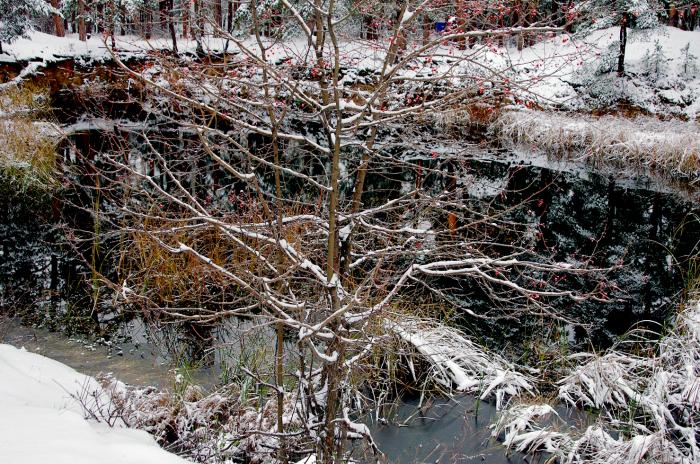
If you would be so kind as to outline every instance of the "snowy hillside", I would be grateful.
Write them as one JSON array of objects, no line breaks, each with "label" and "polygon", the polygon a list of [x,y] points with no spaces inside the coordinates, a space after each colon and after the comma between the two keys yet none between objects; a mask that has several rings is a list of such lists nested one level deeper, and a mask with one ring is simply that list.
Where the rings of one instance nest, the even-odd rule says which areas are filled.
[{"label": "snowy hillside", "polygon": [[[700,114],[700,29],[692,32],[665,26],[649,32],[631,32],[626,57],[626,76],[618,77],[614,69],[618,51],[618,27],[596,31],[585,37],[566,34],[543,34],[534,45],[518,51],[512,38],[502,48],[487,42],[462,51],[451,42],[439,46],[429,55],[419,56],[397,73],[408,79],[453,75],[453,85],[482,87],[487,91],[499,92],[503,89],[494,81],[502,79],[512,84],[505,92],[513,95],[514,103],[581,111],[594,111],[623,106],[636,107],[653,114],[667,114],[693,118]],[[80,42],[75,35],[61,38],[33,31],[29,38],[21,39],[5,47],[7,53],[0,56],[0,62],[31,62],[25,74],[38,71],[41,64],[72,58],[87,61],[109,59],[110,53],[101,36],[93,36],[86,42]],[[342,44],[346,63],[355,69],[347,69],[344,84],[351,86],[358,74],[375,74],[380,71],[386,48],[349,40]],[[126,36],[116,38],[116,50],[122,58],[143,55],[152,51],[169,49],[171,43],[164,38],[149,40]],[[272,44],[267,54],[268,61],[274,64],[289,59],[297,63],[311,59],[303,54],[307,43],[300,39]],[[182,56],[193,56],[196,46],[193,40],[180,39],[178,46]],[[220,52],[225,48],[222,40],[210,39],[204,46],[210,52]],[[253,45],[254,37],[243,41]],[[406,53],[418,46],[413,43]],[[460,76],[473,76],[466,81]]]},{"label": "snowy hillside", "polygon": [[589,59],[579,72],[574,71],[569,75],[563,75],[560,80],[570,87],[569,94],[555,95],[555,99],[571,109],[601,109],[621,104],[635,106],[654,114],[672,114],[695,118],[700,112],[700,30],[686,31],[671,27],[663,27],[652,32],[637,32],[630,35],[625,61],[626,75],[621,78],[615,73],[613,63],[617,60],[618,46],[618,28],[598,32],[587,38],[585,42],[597,48],[600,56],[595,59]]}]

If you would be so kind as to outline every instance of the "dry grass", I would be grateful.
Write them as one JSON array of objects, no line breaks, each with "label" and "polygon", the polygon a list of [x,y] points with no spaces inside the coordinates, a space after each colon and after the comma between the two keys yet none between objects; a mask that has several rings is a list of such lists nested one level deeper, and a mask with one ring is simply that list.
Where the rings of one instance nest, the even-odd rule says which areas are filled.
[{"label": "dry grass", "polygon": [[513,111],[502,114],[493,126],[500,141],[511,146],[519,146],[569,160],[581,160],[595,164],[609,164],[625,168],[629,167],[645,171],[650,170],[671,178],[685,179],[693,183],[700,181],[700,125],[696,122],[688,122],[676,120],[663,121],[649,117],[638,117],[631,119],[618,116],[595,117],[582,115],[568,115],[527,111]]},{"label": "dry grass", "polygon": [[55,164],[56,148],[62,134],[57,126],[48,120],[39,120],[39,118],[49,118],[48,96],[47,89],[14,86],[6,89],[0,93],[0,169],[9,179],[14,180],[25,186],[31,184],[50,185]]},{"label": "dry grass", "polygon": [[20,86],[11,86],[4,88],[0,91],[0,115],[4,117],[20,115],[38,117],[46,116],[50,114],[50,110],[48,88],[28,84]]},{"label": "dry grass", "polygon": [[[210,322],[221,319],[230,314],[224,307],[236,307],[235,301],[242,306],[251,305],[246,296],[232,280],[203,261],[188,254],[173,253],[162,244],[187,243],[211,259],[213,264],[243,275],[259,275],[268,271],[255,252],[280,268],[286,268],[288,257],[276,246],[249,237],[237,242],[215,227],[205,227],[182,230],[171,230],[172,222],[149,219],[143,223],[143,232],[130,232],[124,235],[119,245],[119,275],[128,276],[128,285],[136,290],[136,294],[145,296],[145,307],[172,307],[192,305],[200,306],[200,320]],[[246,199],[246,210],[224,214],[224,221],[233,224],[264,223],[265,218],[260,208],[253,207],[254,201]],[[291,245],[298,249],[303,246],[300,242],[305,234],[304,229],[308,225],[292,222],[281,228],[282,237]],[[285,215],[303,214],[304,210],[295,207],[285,209]],[[173,210],[172,217],[176,218],[178,213]],[[215,307],[219,309],[218,313],[212,312]]]}]

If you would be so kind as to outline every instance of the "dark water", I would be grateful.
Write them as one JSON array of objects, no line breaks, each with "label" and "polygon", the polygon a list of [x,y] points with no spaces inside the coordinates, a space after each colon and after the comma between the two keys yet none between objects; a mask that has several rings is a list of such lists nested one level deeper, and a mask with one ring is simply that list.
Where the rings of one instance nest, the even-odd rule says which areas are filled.
[{"label": "dark water", "polygon": [[110,373],[120,380],[132,385],[143,386],[151,385],[160,388],[171,388],[175,380],[175,373],[168,360],[160,356],[154,346],[135,343],[115,343],[98,340],[92,341],[77,337],[69,337],[60,332],[38,327],[29,327],[23,324],[17,319],[8,318],[0,322],[0,343],[6,343],[18,347],[24,347],[29,351],[49,357],[65,364],[85,374],[94,376],[101,373]]},{"label": "dark water", "polygon": [[[507,452],[492,435],[490,427],[498,418],[498,412],[492,403],[476,400],[473,396],[465,395],[450,399],[442,398],[429,400],[421,409],[418,400],[407,401],[397,406],[388,418],[388,422],[378,421],[373,417],[368,419],[372,435],[380,448],[386,455],[387,462],[396,463],[433,463],[437,464],[462,463],[506,464],[511,463],[543,463],[550,457],[546,455],[526,456],[520,453]],[[562,420],[569,426],[587,424],[590,419],[587,414],[557,406],[556,410]]]}]

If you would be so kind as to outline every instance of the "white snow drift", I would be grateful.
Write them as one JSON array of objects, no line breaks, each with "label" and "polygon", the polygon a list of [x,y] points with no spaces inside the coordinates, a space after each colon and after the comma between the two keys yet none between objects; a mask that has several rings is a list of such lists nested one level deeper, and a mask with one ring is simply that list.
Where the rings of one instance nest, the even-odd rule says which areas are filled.
[{"label": "white snow drift", "polygon": [[103,401],[105,395],[95,379],[81,374],[66,365],[37,354],[27,352],[9,345],[0,344],[0,462],[16,464],[185,464],[185,460],[158,447],[152,437],[145,432],[121,427],[111,428],[104,424],[86,420],[83,408],[75,397],[89,397],[91,392]]}]

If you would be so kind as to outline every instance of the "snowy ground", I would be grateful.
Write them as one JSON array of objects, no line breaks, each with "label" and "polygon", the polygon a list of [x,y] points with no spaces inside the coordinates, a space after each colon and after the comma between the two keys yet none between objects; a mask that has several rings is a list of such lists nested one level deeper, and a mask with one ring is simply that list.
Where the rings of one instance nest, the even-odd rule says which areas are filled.
[{"label": "snowy ground", "polygon": [[[110,59],[111,55],[104,37],[100,35],[94,35],[84,42],[80,41],[77,34],[69,34],[62,38],[36,31],[32,31],[27,38],[20,38],[10,44],[3,44],[4,54],[0,54],[0,62],[33,61],[51,62],[69,58],[82,59],[86,61]],[[171,42],[165,38],[158,38],[151,40],[147,40],[134,36],[117,36],[115,50],[123,57],[142,54],[148,51],[170,49]],[[181,53],[195,52],[196,42],[189,40],[180,39],[177,44]],[[223,49],[221,41],[212,40],[209,49],[214,50]]]},{"label": "snowy ground", "polygon": [[[489,90],[493,76],[497,74],[512,84],[512,93],[523,103],[535,103],[544,107],[584,111],[613,108],[621,104],[638,107],[650,113],[696,118],[700,113],[700,30],[691,32],[664,26],[650,32],[631,31],[626,55],[626,75],[620,79],[615,71],[619,30],[615,28],[596,31],[585,37],[566,34],[541,35],[534,45],[518,51],[512,38],[503,46],[486,42],[471,49],[461,50],[453,44],[442,44],[429,55],[408,63],[400,75],[407,77],[446,74],[473,76]],[[109,59],[110,53],[101,36],[93,36],[86,42],[80,42],[75,35],[62,38],[36,32],[5,47],[7,54],[0,55],[0,62],[24,61],[31,62],[26,73],[35,72],[40,64],[70,58],[88,61]],[[382,42],[353,41],[349,39],[342,43],[344,62],[348,68],[348,81],[356,74],[352,71],[379,70],[387,49]],[[148,41],[130,36],[117,36],[116,48],[122,57],[140,55],[153,50],[170,49],[171,44],[165,37]],[[307,41],[300,38],[275,44],[267,53],[270,62],[275,63],[288,59],[298,63],[307,59]],[[205,49],[214,52],[223,50],[224,40],[209,39],[204,42]],[[181,53],[194,53],[196,42],[180,39],[177,46]],[[498,72],[478,75],[483,65]],[[257,48],[251,37],[243,41],[253,49]],[[463,84],[462,77],[454,77],[454,85]],[[453,66],[463,58],[467,58],[457,68]]]},{"label": "snowy ground", "polygon": [[83,407],[73,398],[88,392],[101,392],[101,388],[95,379],[81,374],[63,364],[40,355],[27,352],[9,345],[0,344],[0,433],[0,462],[18,464],[182,464],[188,462],[175,455],[162,450],[147,432],[118,427],[110,428],[105,424],[85,419]]}]

